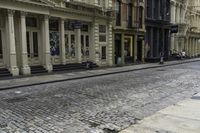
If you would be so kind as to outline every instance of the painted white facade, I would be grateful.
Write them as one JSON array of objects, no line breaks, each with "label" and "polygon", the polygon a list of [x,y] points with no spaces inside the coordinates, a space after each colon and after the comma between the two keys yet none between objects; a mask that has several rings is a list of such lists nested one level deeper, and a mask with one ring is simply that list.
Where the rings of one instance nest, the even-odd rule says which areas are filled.
[{"label": "painted white facade", "polygon": [[[56,3],[49,0],[42,0],[38,1],[32,0],[0,0],[0,33],[1,37],[0,39],[2,47],[0,51],[0,68],[8,68],[13,75],[16,76],[20,74],[26,75],[30,74],[30,66],[42,65],[50,72],[52,71],[53,65],[57,64],[80,63],[89,60],[94,62],[101,66],[113,66],[112,35],[112,18],[108,11],[110,11],[112,4],[112,0],[107,0],[101,1],[95,0],[75,0],[72,2],[68,2]],[[77,25],[70,30],[70,25],[75,23]],[[85,25],[85,29],[79,27],[79,24]],[[105,28],[105,30],[98,29],[101,27]]]},{"label": "painted white facade", "polygon": [[176,25],[177,24],[179,28],[179,32],[171,35],[171,52],[174,53],[179,53],[182,51],[186,51],[186,55],[190,57],[195,57],[199,55],[200,55],[200,10],[200,1],[198,0],[171,0],[171,23]]}]

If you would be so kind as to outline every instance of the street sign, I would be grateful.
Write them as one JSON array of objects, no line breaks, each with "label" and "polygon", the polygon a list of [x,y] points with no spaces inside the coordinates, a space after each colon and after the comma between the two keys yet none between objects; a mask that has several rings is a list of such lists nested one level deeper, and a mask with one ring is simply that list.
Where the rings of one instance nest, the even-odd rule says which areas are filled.
[{"label": "street sign", "polygon": [[178,33],[178,25],[172,25],[171,28],[171,33]]}]

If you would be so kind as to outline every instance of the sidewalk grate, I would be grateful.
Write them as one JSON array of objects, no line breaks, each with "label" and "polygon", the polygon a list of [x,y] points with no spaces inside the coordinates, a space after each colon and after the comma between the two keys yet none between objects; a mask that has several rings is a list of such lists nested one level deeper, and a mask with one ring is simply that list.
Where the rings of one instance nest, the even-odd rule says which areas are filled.
[{"label": "sidewalk grate", "polygon": [[164,69],[157,69],[159,70],[155,70],[158,71],[167,71]]},{"label": "sidewalk grate", "polygon": [[13,98],[4,100],[8,103],[16,103],[28,101],[28,98],[26,97],[17,97]]}]

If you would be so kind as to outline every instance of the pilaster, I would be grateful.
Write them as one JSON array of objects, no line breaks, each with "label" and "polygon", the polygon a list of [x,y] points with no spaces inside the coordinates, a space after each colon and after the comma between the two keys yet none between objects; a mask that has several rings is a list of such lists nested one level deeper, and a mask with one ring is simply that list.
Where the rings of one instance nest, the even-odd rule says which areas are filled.
[{"label": "pilaster", "polygon": [[125,36],[123,32],[121,35],[121,54],[122,58],[121,56],[122,60],[122,64],[125,64],[125,57],[124,50]]},{"label": "pilaster", "polygon": [[112,41],[113,43],[112,29],[112,22],[111,20],[108,24],[108,34],[107,32],[108,36],[108,43],[107,41],[108,45],[108,60],[107,61],[109,66],[113,66],[113,47],[112,43],[113,45]]},{"label": "pilaster", "polygon": [[134,62],[138,61],[137,60],[137,48],[138,36],[136,35],[134,35]]}]

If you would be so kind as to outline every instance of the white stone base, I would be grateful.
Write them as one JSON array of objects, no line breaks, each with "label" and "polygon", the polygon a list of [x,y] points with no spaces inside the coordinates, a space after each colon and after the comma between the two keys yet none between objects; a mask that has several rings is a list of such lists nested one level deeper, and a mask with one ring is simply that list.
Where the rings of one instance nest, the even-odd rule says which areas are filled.
[{"label": "white stone base", "polygon": [[44,67],[48,72],[52,72],[53,68],[54,67],[50,64],[48,65],[44,65]]},{"label": "white stone base", "polygon": [[12,67],[11,66],[10,71],[13,76],[18,76],[19,74],[19,69],[16,67]]},{"label": "white stone base", "polygon": [[21,73],[24,75],[30,75],[31,73],[30,67],[29,66],[25,66],[21,68]]}]

